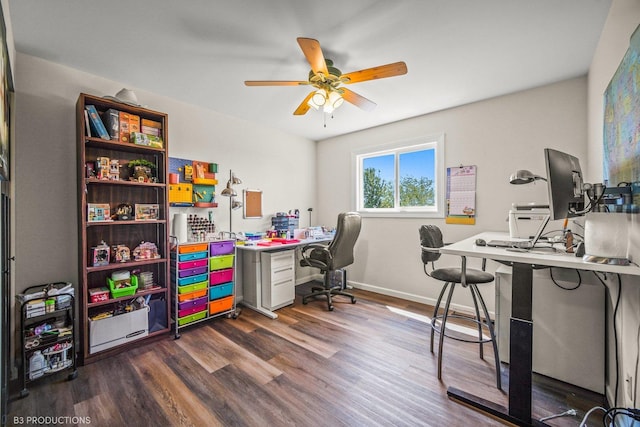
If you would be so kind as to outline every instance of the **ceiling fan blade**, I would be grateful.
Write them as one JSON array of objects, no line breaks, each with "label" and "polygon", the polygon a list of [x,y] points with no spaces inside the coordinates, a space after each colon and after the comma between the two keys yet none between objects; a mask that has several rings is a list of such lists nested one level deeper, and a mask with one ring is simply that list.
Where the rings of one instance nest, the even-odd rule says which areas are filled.
[{"label": "ceiling fan blade", "polygon": [[316,91],[311,91],[305,98],[302,102],[293,113],[295,115],[304,115],[311,108],[308,104],[309,100],[311,99],[315,92]]},{"label": "ceiling fan blade", "polygon": [[407,66],[403,61],[394,63],[370,68],[349,73],[343,74],[340,78],[348,78],[343,82],[347,84],[355,83],[365,81],[402,75],[407,73]]},{"label": "ceiling fan blade", "polygon": [[351,103],[366,111],[370,111],[374,110],[377,105],[376,103],[350,90],[345,88],[341,88],[342,92],[343,90],[342,96],[346,101]]},{"label": "ceiling fan blade", "polygon": [[291,86],[306,85],[310,83],[306,81],[245,81],[245,86]]},{"label": "ceiling fan blade", "polygon": [[298,37],[297,40],[304,54],[310,65],[313,72],[317,74],[317,73],[322,72],[325,76],[329,75],[327,68],[325,59],[318,41],[314,39]]}]

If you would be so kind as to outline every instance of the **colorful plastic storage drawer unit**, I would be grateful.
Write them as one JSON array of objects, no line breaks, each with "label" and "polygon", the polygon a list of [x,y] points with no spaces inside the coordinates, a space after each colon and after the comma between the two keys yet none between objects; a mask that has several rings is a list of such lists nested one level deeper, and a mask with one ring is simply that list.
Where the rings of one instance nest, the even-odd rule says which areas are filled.
[{"label": "colorful plastic storage drawer unit", "polygon": [[209,314],[213,315],[214,314],[218,313],[232,309],[233,305],[233,296],[229,296],[224,298],[213,301],[209,303]]},{"label": "colorful plastic storage drawer unit", "polygon": [[220,270],[214,271],[210,273],[210,285],[215,285],[233,281],[233,275],[234,269],[226,269],[224,270]]},{"label": "colorful plastic storage drawer unit", "polygon": [[205,280],[205,281],[197,283],[191,285],[179,286],[178,289],[178,293],[181,294],[186,294],[198,291],[205,290],[205,296],[206,294],[206,290],[208,286],[208,281]]},{"label": "colorful plastic storage drawer unit", "polygon": [[178,261],[181,262],[187,261],[194,260],[206,259],[208,256],[208,252],[204,251],[202,252],[196,252],[183,254],[179,254],[178,257]]},{"label": "colorful plastic storage drawer unit", "polygon": [[208,248],[206,243],[202,243],[200,244],[191,244],[179,246],[179,253],[182,254],[197,252],[206,252]]},{"label": "colorful plastic storage drawer unit", "polygon": [[208,269],[206,265],[203,267],[193,268],[179,271],[178,273],[179,277],[184,278],[201,274],[209,272],[208,271]]},{"label": "colorful plastic storage drawer unit", "polygon": [[210,258],[210,268],[212,271],[217,270],[225,269],[233,267],[234,255],[224,255],[222,256],[217,256]]},{"label": "colorful plastic storage drawer unit", "polygon": [[181,318],[179,316],[178,321],[178,325],[180,326],[203,319],[205,318],[207,314],[206,310],[200,312],[186,316]]},{"label": "colorful plastic storage drawer unit", "polygon": [[203,267],[207,265],[207,260],[205,259],[199,259],[197,260],[191,260],[182,262],[178,262],[178,270],[186,270],[201,267]]},{"label": "colorful plastic storage drawer unit", "polygon": [[214,300],[232,295],[233,293],[233,288],[234,282],[229,282],[225,283],[219,285],[211,286],[209,290],[209,299],[213,301]]},{"label": "colorful plastic storage drawer unit", "polygon": [[[206,287],[208,286],[208,282],[204,282],[205,286],[205,289],[197,290],[193,292],[181,294],[178,295],[178,301],[181,302],[198,298],[207,295],[207,291]],[[180,289],[186,288],[192,286],[197,286],[202,284],[197,284],[195,285],[186,286],[181,288]]]},{"label": "colorful plastic storage drawer unit", "polygon": [[234,241],[223,241],[221,242],[211,242],[209,246],[210,248],[210,255],[213,256],[220,255],[224,255],[233,253],[234,247]]},{"label": "colorful plastic storage drawer unit", "polygon": [[197,275],[188,277],[180,278],[177,279],[178,285],[181,286],[189,285],[207,280],[207,275],[205,274],[200,274],[202,275]]}]

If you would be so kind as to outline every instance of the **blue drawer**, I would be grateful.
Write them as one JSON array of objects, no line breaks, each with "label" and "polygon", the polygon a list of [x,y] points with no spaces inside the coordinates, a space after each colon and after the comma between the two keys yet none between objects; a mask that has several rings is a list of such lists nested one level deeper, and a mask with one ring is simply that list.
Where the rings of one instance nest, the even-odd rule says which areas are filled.
[{"label": "blue drawer", "polygon": [[214,300],[228,296],[233,295],[233,290],[234,282],[228,282],[219,285],[211,286],[209,290],[209,299]]},{"label": "blue drawer", "polygon": [[178,278],[177,281],[179,286],[191,285],[192,284],[208,280],[208,275],[206,274],[201,274],[203,275],[189,276],[191,277]]}]

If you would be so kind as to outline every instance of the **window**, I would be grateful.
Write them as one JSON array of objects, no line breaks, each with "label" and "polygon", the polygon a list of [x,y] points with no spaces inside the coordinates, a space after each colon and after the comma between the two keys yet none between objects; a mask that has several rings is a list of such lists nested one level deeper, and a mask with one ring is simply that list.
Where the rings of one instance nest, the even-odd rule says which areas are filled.
[{"label": "window", "polygon": [[366,216],[399,216],[444,217],[444,134],[427,137],[398,142],[381,147],[366,149],[353,153],[355,177],[356,210]]}]

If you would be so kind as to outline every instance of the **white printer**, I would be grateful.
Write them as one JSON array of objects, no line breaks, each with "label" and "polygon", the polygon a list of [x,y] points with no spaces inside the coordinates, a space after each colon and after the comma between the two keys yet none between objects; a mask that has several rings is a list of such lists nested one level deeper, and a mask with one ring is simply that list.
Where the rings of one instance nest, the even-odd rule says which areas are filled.
[{"label": "white printer", "polygon": [[545,220],[550,214],[549,205],[534,203],[521,204],[513,203],[509,215],[509,232],[511,238],[516,238],[529,239],[536,235],[537,231],[543,224]]}]

